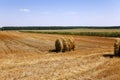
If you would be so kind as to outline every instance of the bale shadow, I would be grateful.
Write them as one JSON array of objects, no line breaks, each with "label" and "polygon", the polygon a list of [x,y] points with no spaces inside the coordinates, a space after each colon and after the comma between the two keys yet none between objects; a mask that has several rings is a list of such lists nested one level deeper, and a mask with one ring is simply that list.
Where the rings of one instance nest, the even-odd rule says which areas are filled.
[{"label": "bale shadow", "polygon": [[[50,49],[49,52],[52,53],[61,53],[61,52],[57,51],[54,49]],[[62,51],[62,53],[64,53],[66,52],[64,51]]]},{"label": "bale shadow", "polygon": [[116,57],[120,58],[120,55],[110,54],[104,54],[103,57],[113,58]]},{"label": "bale shadow", "polygon": [[56,53],[58,52],[54,49],[50,49],[49,52],[51,53],[52,52],[56,52]]}]

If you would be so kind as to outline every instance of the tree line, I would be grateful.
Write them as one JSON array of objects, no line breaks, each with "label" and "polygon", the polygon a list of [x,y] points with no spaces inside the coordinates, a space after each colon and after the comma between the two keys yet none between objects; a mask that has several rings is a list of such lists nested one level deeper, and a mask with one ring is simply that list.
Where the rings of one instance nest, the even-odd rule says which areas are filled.
[{"label": "tree line", "polygon": [[55,30],[68,29],[120,29],[120,26],[4,26],[0,28],[0,30]]}]

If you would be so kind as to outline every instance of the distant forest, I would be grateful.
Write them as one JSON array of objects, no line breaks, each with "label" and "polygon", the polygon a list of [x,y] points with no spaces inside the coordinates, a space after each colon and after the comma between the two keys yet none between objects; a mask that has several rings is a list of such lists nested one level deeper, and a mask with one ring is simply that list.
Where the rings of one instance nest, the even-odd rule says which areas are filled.
[{"label": "distant forest", "polygon": [[0,30],[56,30],[69,29],[120,29],[120,26],[104,26],[106,27],[102,26],[3,26],[5,27],[1,27]]}]

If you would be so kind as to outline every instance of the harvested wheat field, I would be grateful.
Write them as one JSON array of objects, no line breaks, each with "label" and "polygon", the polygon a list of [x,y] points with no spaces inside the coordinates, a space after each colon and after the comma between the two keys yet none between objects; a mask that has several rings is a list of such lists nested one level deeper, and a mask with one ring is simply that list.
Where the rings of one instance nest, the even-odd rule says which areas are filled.
[{"label": "harvested wheat field", "polygon": [[55,48],[55,40],[58,38],[64,36],[62,35],[43,34],[29,33],[25,33],[14,31],[1,31],[0,34],[0,80],[120,80],[120,58],[113,55],[114,53],[114,38],[97,37],[79,36],[72,36],[74,37],[76,46],[75,51],[66,52],[62,53],[63,52],[57,53],[53,52]]}]

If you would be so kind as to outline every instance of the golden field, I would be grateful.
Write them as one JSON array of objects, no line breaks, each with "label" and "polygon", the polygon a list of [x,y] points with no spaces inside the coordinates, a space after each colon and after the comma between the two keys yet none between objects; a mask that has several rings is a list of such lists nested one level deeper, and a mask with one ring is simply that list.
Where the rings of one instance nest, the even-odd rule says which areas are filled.
[{"label": "golden field", "polygon": [[28,33],[24,33],[16,31],[1,31],[0,34],[0,80],[120,80],[120,58],[113,55],[114,53],[114,42],[115,38],[105,37],[83,36],[71,35],[74,37],[76,46],[75,51],[68,52],[62,53],[56,53],[51,51],[55,49],[55,40],[58,38],[63,36],[64,35],[50,34],[46,34]]}]

